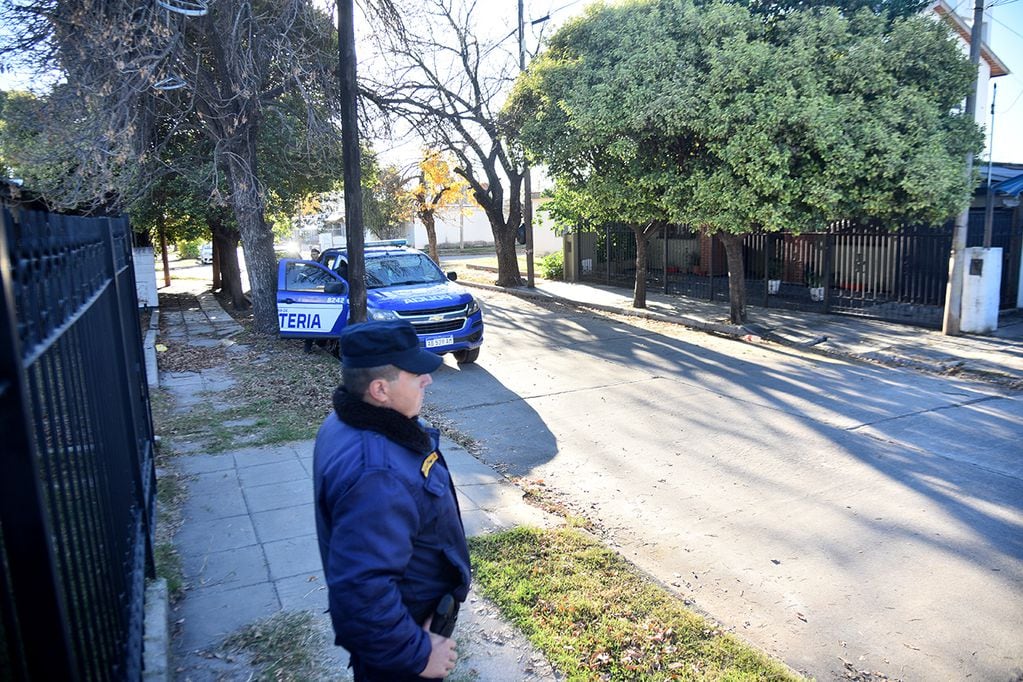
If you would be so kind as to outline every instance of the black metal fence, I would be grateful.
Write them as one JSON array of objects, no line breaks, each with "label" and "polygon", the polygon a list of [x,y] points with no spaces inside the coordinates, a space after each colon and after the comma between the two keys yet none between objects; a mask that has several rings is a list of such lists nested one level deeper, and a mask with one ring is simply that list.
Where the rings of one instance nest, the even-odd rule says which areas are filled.
[{"label": "black metal fence", "polygon": [[3,441],[3,472],[0,484],[0,675],[5,680],[132,680],[141,678],[144,579],[153,575],[152,533],[155,493],[152,426],[132,263],[130,228],[125,218],[86,218],[4,208],[0,247],[2,294],[0,301],[0,422]]},{"label": "black metal fence", "polygon": [[[764,233],[745,235],[743,253],[748,305],[863,316],[928,327],[941,327],[953,225],[934,227],[909,226],[896,230],[837,224],[826,232],[806,234]],[[727,301],[729,296],[725,249],[717,238],[672,225],[650,239],[648,250],[648,289],[705,300]],[[611,224],[596,232],[580,232],[575,264],[581,280],[631,287],[634,283],[636,250],[634,233],[625,225]],[[1011,227],[1011,213],[995,211],[993,247],[1003,247],[1002,306],[1014,305],[1020,274],[1019,256],[1023,239],[1023,229]],[[970,217],[968,246],[980,246],[983,229],[983,211],[973,211]]]}]

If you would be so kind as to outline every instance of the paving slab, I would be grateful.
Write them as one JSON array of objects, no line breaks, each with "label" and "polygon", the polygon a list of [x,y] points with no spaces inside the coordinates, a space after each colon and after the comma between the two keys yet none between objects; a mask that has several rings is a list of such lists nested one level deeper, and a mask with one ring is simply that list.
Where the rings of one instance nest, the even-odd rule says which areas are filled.
[{"label": "paving slab", "polygon": [[249,448],[231,451],[231,455],[239,468],[296,460],[297,454],[293,445],[285,446]]},{"label": "paving slab", "polygon": [[189,592],[186,598],[177,604],[174,617],[178,625],[177,652],[216,648],[224,638],[249,624],[272,615],[280,610],[280,602],[270,582],[262,582],[238,588],[226,590],[198,590]]},{"label": "paving slab", "polygon": [[[270,575],[263,549],[259,544],[221,551],[213,551],[181,549],[183,577],[189,586],[190,595],[202,592],[219,592],[269,583]],[[178,545],[184,549],[188,545]]]},{"label": "paving slab", "polygon": [[252,516],[245,514],[236,516],[202,520],[193,518],[178,531],[177,538],[193,552],[211,552],[256,545],[256,536]]},{"label": "paving slab", "polygon": [[300,462],[293,455],[288,459],[272,463],[239,467],[238,476],[243,487],[249,488],[264,485],[284,483],[294,481],[308,482],[308,474]]},{"label": "paving slab", "polygon": [[271,580],[277,580],[293,577],[297,575],[307,575],[319,572],[322,566],[316,535],[306,535],[298,537],[264,543],[263,548],[267,558]]},{"label": "paving slab", "polygon": [[310,494],[310,500],[304,504],[261,512],[256,512],[251,515],[253,525],[259,542],[264,543],[293,538],[315,532],[314,510]]},{"label": "paving slab", "polygon": [[177,466],[186,474],[197,474],[226,471],[234,468],[235,464],[234,457],[230,454],[207,454],[199,453],[194,455],[186,457],[182,457],[177,460]]},{"label": "paving slab", "polygon": [[280,483],[249,487],[244,489],[244,495],[250,512],[254,513],[293,506],[312,497],[312,482],[310,478],[305,480],[294,480]]}]

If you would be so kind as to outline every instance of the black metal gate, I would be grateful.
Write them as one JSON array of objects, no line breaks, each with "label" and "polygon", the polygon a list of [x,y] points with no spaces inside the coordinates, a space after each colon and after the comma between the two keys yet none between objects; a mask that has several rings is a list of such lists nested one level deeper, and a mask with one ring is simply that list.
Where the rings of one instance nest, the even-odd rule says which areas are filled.
[{"label": "black metal gate", "polygon": [[[748,305],[855,315],[928,327],[941,327],[952,237],[952,223],[940,227],[908,226],[896,230],[837,224],[826,232],[796,235],[784,233],[760,233],[745,235],[743,255]],[[664,293],[725,302],[729,295],[725,250],[717,238],[672,225],[650,239],[648,250],[648,287],[661,289]],[[580,280],[632,287],[635,275],[635,239],[631,228],[613,223],[595,232],[580,232],[576,266]],[[1003,247],[1002,307],[1014,307],[1020,274],[1020,254],[1023,228],[1011,226],[1011,211],[995,211],[993,247]],[[983,231],[983,211],[971,211],[968,245],[980,245]]]},{"label": "black metal gate", "polygon": [[0,304],[0,421],[3,438],[3,474],[0,478],[0,635],[0,676],[6,680],[133,680],[141,678],[144,578],[153,574],[151,537],[155,495],[153,434],[132,263],[130,229],[126,218],[87,218],[4,208],[0,239],[0,271],[3,295]]}]

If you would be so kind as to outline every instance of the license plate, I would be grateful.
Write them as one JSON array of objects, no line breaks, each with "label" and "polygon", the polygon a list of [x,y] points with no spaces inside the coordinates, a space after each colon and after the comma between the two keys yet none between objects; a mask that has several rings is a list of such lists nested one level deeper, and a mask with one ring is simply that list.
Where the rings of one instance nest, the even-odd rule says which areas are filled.
[{"label": "license plate", "polygon": [[450,345],[453,344],[453,336],[445,336],[425,339],[425,348],[432,348]]}]

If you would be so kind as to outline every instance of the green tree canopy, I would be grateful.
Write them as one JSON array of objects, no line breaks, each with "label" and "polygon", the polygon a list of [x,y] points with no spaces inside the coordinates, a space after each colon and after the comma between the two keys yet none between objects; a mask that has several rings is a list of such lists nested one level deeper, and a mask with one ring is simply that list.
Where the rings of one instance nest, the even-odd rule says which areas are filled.
[{"label": "green tree canopy", "polygon": [[821,229],[834,220],[941,222],[965,205],[971,192],[961,165],[967,151],[980,145],[976,124],[956,111],[972,82],[972,69],[944,25],[920,15],[892,21],[865,8],[845,15],[836,7],[797,9],[766,19],[742,6],[715,1],[695,5],[688,0],[635,0],[611,6],[598,5],[557,32],[518,84],[507,113],[521,128],[523,141],[534,157],[547,164],[557,184],[553,205],[556,220],[597,223],[614,219],[637,225],[663,220],[721,234],[729,253],[734,322],[742,321],[741,258],[734,258],[728,237],[759,229],[801,231]]}]

